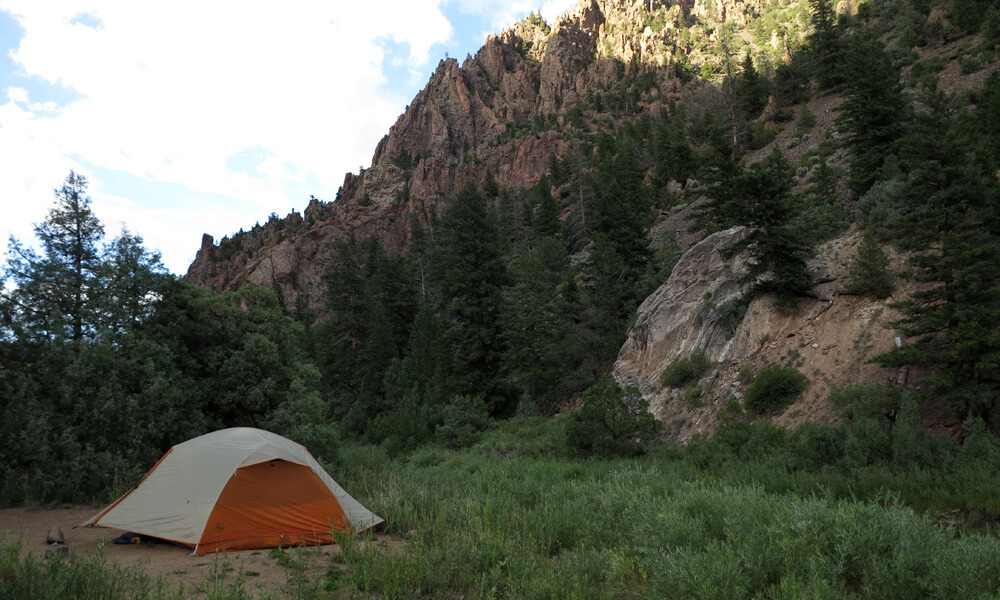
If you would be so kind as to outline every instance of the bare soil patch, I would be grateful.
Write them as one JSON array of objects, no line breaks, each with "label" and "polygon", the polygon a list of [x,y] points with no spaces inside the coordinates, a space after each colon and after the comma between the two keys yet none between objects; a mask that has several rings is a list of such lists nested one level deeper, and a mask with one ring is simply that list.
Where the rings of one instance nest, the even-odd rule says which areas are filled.
[{"label": "bare soil patch", "polygon": [[[103,552],[107,560],[127,567],[139,565],[152,577],[161,577],[170,585],[183,585],[189,598],[202,598],[217,582],[232,583],[242,574],[248,590],[281,596],[286,592],[292,571],[284,567],[266,550],[223,552],[216,555],[193,556],[190,549],[169,544],[116,545],[111,541],[122,533],[117,529],[77,527],[100,510],[87,506],[74,506],[70,508],[37,510],[22,508],[0,509],[0,534],[23,541],[22,553],[32,552],[43,556],[47,549],[46,537],[52,526],[59,526],[64,533],[69,550],[80,553]],[[341,552],[340,547],[335,544],[289,551],[295,559],[306,562],[305,576],[311,578],[324,576],[331,563],[331,558]],[[385,538],[386,547],[393,551],[399,542]],[[384,540],[377,536],[374,543],[381,544]]]}]

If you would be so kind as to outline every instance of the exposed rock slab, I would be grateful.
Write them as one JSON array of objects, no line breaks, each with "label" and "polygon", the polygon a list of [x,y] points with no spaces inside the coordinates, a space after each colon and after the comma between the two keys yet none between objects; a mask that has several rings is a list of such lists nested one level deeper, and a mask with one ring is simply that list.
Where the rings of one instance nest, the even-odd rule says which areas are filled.
[{"label": "exposed rock slab", "polygon": [[[796,310],[778,309],[769,296],[755,299],[738,325],[731,327],[710,309],[738,296],[739,257],[723,260],[718,250],[739,238],[739,228],[714,234],[688,249],[665,284],[644,302],[615,364],[615,375],[621,384],[637,385],[657,418],[664,422],[668,435],[681,441],[710,434],[718,425],[717,413],[732,396],[741,400],[748,384],[746,375],[773,363],[797,368],[809,378],[809,386],[798,400],[779,414],[769,416],[775,423],[791,427],[805,421],[836,422],[836,417],[827,400],[830,388],[866,382],[895,385],[898,373],[867,361],[893,348],[895,332],[888,325],[900,315],[888,306],[894,299],[879,300],[843,293],[850,263],[862,236],[854,229],[820,247],[817,255],[824,258],[811,263],[816,281],[815,297],[803,298]],[[686,397],[684,391],[662,387],[659,382],[662,371],[673,362],[686,357],[700,348],[716,365],[699,383],[702,392],[696,398]],[[902,283],[896,292],[897,299],[912,291]]]}]

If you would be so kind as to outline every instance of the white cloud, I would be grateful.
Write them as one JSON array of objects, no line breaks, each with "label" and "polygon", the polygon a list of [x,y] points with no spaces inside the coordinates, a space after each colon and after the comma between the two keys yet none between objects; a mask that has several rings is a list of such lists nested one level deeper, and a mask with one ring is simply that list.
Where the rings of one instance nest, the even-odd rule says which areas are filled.
[{"label": "white cloud", "polygon": [[540,7],[538,0],[447,0],[457,4],[463,12],[482,15],[487,18],[490,26],[490,33],[495,33],[511,26],[531,12],[539,10],[547,22],[551,24],[555,22],[556,18],[570,9],[576,4],[576,0],[550,0],[542,2]]},{"label": "white cloud", "polygon": [[[6,219],[40,221],[46,213],[33,205],[51,206],[51,188],[58,186],[69,169],[88,170],[66,157],[78,156],[94,167],[133,174],[148,180],[181,183],[197,193],[228,195],[261,210],[286,205],[287,188],[314,179],[324,188],[314,193],[333,196],[345,173],[367,163],[377,142],[403,107],[378,95],[378,88],[386,83],[381,70],[383,52],[376,40],[387,38],[409,45],[409,65],[415,69],[428,61],[431,47],[451,37],[451,27],[438,8],[439,0],[346,3],[294,1],[280,5],[255,1],[211,2],[180,0],[165,4],[119,1],[0,0],[0,9],[14,16],[26,32],[13,56],[21,75],[76,89],[83,97],[66,107],[38,103],[30,97],[29,85],[9,89],[7,102],[0,100],[0,154],[6,175],[0,179],[0,199]],[[257,169],[262,178],[227,171],[226,158],[254,146],[273,154]],[[93,178],[92,194],[97,200],[101,183]],[[24,237],[29,225],[14,230]],[[240,225],[231,218],[230,229]]]},{"label": "white cloud", "polygon": [[[42,220],[52,203],[53,194],[71,168],[90,177],[95,209],[112,236],[123,221],[166,254],[184,253],[167,265],[180,273],[197,250],[201,230],[219,237],[295,205],[301,209],[310,193],[331,201],[345,174],[369,163],[374,147],[410,99],[392,86],[421,86],[438,58],[433,48],[454,39],[453,28],[440,9],[447,1],[499,29],[501,24],[532,9],[529,1],[399,0],[369,2],[291,1],[279,5],[258,0],[221,1],[185,0],[156,4],[124,0],[0,0],[0,10],[14,16],[26,33],[11,56],[17,67],[12,86],[0,100],[0,236],[9,232],[22,239],[32,238],[31,224]],[[183,186],[187,198],[144,198],[145,191],[124,190],[108,181],[109,173],[130,174],[153,185]],[[382,71],[385,40],[407,45],[394,69],[410,81],[390,83]],[[263,157],[250,173],[228,170],[227,159],[253,148]],[[76,100],[58,103],[38,92],[32,81],[74,89]],[[543,13],[557,6],[569,7],[573,0],[551,0],[543,6]],[[215,199],[201,207],[189,205],[197,197]],[[302,198],[289,200],[290,190]]]}]

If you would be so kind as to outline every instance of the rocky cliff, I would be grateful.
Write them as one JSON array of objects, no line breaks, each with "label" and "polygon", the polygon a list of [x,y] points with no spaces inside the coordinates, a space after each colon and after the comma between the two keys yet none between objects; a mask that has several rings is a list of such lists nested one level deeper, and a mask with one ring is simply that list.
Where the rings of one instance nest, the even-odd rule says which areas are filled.
[{"label": "rocky cliff", "polygon": [[709,49],[720,42],[719,22],[745,23],[763,9],[761,0],[584,0],[550,26],[534,15],[499,35],[490,36],[474,57],[442,60],[426,85],[378,145],[369,167],[356,174],[347,174],[334,202],[313,201],[302,215],[293,214],[216,242],[207,235],[187,275],[193,281],[217,291],[237,289],[249,281],[278,289],[288,307],[321,307],[324,294],[321,276],[336,241],[350,233],[361,239],[376,236],[387,250],[404,250],[411,214],[426,222],[430,214],[447,211],[447,199],[467,182],[483,183],[488,173],[504,188],[530,188],[548,170],[551,157],[564,155],[571,141],[598,131],[609,131],[624,119],[635,118],[600,101],[601,93],[623,97],[632,78],[644,73],[640,107],[654,114],[682,92],[678,69],[699,67],[717,60]]},{"label": "rocky cliff", "polygon": [[[731,397],[741,399],[755,371],[770,364],[794,366],[809,378],[809,386],[798,401],[771,419],[778,424],[794,425],[806,420],[831,421],[836,419],[826,399],[831,388],[865,382],[905,386],[907,374],[868,363],[869,359],[892,349],[895,334],[888,324],[900,316],[887,305],[912,291],[905,285],[898,288],[893,298],[879,300],[845,293],[848,269],[862,236],[854,229],[824,244],[810,265],[815,278],[814,297],[804,298],[796,310],[778,309],[768,297],[755,299],[742,319],[732,320],[720,308],[738,296],[742,258],[721,259],[719,251],[742,235],[742,227],[711,235],[687,250],[665,283],[639,307],[637,319],[615,365],[615,377],[623,384],[636,385],[650,402],[652,412],[664,422],[670,435],[682,440],[711,433],[718,424],[718,413]],[[666,387],[659,382],[663,370],[672,363],[703,350],[714,366],[693,388],[700,393]]]},{"label": "rocky cliff", "polygon": [[[593,149],[600,136],[660,114],[679,98],[693,111],[709,112],[724,105],[723,95],[711,82],[736,47],[754,47],[754,59],[773,66],[788,56],[805,33],[808,3],[804,0],[773,3],[760,0],[583,0],[551,26],[534,16],[489,39],[474,57],[442,60],[426,85],[379,143],[369,167],[346,176],[334,202],[312,201],[302,214],[294,213],[217,242],[207,235],[187,277],[219,292],[255,282],[278,290],[289,309],[322,309],[325,292],[322,276],[333,255],[335,242],[347,236],[378,239],[388,251],[406,251],[411,219],[427,222],[448,210],[448,201],[463,184],[491,179],[504,189],[531,188],[551,168],[551,159]],[[889,372],[866,361],[892,347],[894,334],[887,326],[897,316],[888,304],[911,291],[899,286],[896,297],[883,302],[844,293],[847,268],[861,237],[854,229],[820,247],[812,266],[818,284],[795,312],[779,310],[767,298],[755,300],[743,317],[737,318],[721,309],[739,294],[740,256],[723,259],[718,251],[744,234],[738,227],[700,240],[686,231],[682,212],[660,215],[651,237],[667,232],[687,250],[666,282],[642,304],[614,368],[621,383],[637,385],[672,435],[682,440],[711,432],[718,423],[718,411],[732,398],[741,398],[754,371],[774,363],[798,367],[811,381],[802,398],[773,419],[783,424],[835,419],[825,399],[831,388],[865,381],[906,384],[905,373]],[[777,145],[797,164],[831,133],[839,99],[834,93],[811,100],[812,129],[786,127],[771,144],[746,157],[758,161]],[[674,390],[660,385],[660,375],[668,364],[701,349],[715,365],[694,389]],[[680,202],[694,195],[695,183],[670,181],[666,191]],[[838,151],[826,160],[843,170],[844,152]],[[762,16],[773,17],[777,29],[756,26]],[[564,197],[563,218],[572,210]]]}]

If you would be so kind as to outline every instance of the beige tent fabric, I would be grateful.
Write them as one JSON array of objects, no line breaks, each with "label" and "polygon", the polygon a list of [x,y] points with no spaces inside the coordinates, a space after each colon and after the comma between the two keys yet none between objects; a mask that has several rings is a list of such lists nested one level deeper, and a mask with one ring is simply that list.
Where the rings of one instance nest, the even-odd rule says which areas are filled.
[{"label": "beige tent fabric", "polygon": [[96,525],[130,531],[196,546],[201,538],[216,502],[230,478],[242,467],[278,459],[306,466],[321,478],[340,504],[352,528],[358,532],[384,521],[360,504],[335,482],[303,446],[271,432],[252,428],[231,428],[207,434],[174,446],[137,486],[109,507],[81,525],[88,526]]}]

